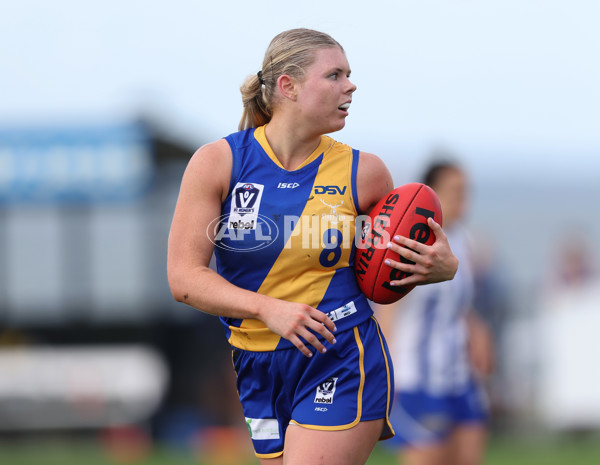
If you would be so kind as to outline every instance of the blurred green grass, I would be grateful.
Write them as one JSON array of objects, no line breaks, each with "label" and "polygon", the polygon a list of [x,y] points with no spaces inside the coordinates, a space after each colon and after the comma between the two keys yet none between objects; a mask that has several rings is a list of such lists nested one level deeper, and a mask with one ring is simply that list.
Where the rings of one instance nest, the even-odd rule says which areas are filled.
[{"label": "blurred green grass", "polygon": [[[258,465],[258,461],[253,457],[224,455],[214,458],[203,457],[197,452],[155,447],[150,450],[139,451],[134,448],[127,452],[121,451],[116,453],[107,449],[98,441],[88,440],[72,440],[66,438],[62,439],[25,440],[21,439],[16,441],[2,440],[0,444],[0,465],[105,465],[128,464],[159,465]],[[491,440],[486,459],[485,465],[600,465],[600,440],[598,436],[589,435],[585,437],[568,437],[564,436],[539,438],[496,437]],[[379,443],[369,460],[367,465],[392,465],[396,463],[393,454]]]},{"label": "blurred green grass", "polygon": [[[546,436],[542,437],[516,436],[494,436],[490,441],[486,455],[485,465],[600,465],[600,437],[592,435],[582,437],[566,436]],[[367,465],[392,465],[397,463],[388,448],[378,445]]]}]

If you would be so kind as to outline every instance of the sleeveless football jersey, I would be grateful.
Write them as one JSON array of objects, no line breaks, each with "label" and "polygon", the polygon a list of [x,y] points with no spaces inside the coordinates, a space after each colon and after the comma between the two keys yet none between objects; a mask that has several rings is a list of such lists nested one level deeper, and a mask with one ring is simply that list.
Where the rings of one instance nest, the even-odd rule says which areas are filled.
[{"label": "sleeveless football jersey", "polygon": [[[299,167],[291,171],[284,169],[267,143],[264,126],[241,131],[225,137],[233,153],[232,176],[228,195],[222,206],[222,216],[211,224],[215,235],[215,252],[218,273],[236,286],[283,300],[307,304],[328,314],[336,323],[338,332],[353,327],[369,318],[372,312],[367,300],[357,286],[353,266],[355,243],[355,221],[358,210],[356,179],[359,152],[326,136],[322,136],[320,145]],[[229,343],[243,350],[264,351],[293,347],[291,343],[268,329],[263,322],[255,319],[237,319],[221,317]]]},{"label": "sleeveless football jersey", "polygon": [[422,390],[433,395],[443,395],[461,393],[469,385],[472,375],[466,346],[467,342],[467,330],[465,316],[473,305],[474,285],[469,246],[469,236],[460,225],[444,229],[453,252],[461,263],[453,280],[422,286],[418,286],[401,301],[400,311],[395,311],[393,359],[395,363],[395,375],[396,389],[402,391]]}]

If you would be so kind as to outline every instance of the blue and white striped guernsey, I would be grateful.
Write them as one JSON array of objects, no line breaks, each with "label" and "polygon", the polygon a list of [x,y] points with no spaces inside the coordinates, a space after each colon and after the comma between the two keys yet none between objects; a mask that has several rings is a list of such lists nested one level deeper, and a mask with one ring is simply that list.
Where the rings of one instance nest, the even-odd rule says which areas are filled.
[{"label": "blue and white striped guernsey", "polygon": [[401,300],[399,309],[391,309],[394,313],[393,337],[390,346],[394,366],[396,391],[424,391],[432,395],[450,395],[463,392],[472,376],[466,349],[467,335],[465,315],[472,306],[474,287],[469,252],[469,237],[461,226],[454,225],[445,231],[453,252],[459,259],[460,265],[453,280],[417,287]]}]

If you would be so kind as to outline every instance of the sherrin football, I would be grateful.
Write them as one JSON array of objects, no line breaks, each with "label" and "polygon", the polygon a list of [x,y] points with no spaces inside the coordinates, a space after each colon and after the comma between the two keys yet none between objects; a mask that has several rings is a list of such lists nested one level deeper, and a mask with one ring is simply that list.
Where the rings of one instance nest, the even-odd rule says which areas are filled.
[{"label": "sherrin football", "polygon": [[420,183],[410,183],[396,188],[390,192],[375,205],[369,214],[362,229],[362,243],[355,256],[355,273],[360,288],[367,298],[376,303],[385,304],[396,302],[413,289],[416,285],[402,286],[391,286],[390,282],[402,279],[411,275],[384,264],[386,259],[414,264],[386,247],[395,235],[403,236],[431,246],[435,241],[435,236],[427,224],[427,218],[432,217],[441,227],[442,223],[441,206],[438,197],[430,187]]}]

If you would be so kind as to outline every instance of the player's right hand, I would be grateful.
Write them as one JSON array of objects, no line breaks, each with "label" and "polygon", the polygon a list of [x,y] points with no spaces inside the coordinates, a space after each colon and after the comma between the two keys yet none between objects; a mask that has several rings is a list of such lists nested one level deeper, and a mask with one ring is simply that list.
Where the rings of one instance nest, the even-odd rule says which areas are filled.
[{"label": "player's right hand", "polygon": [[336,331],[335,323],[324,313],[308,305],[277,300],[273,305],[265,306],[261,312],[260,318],[270,330],[288,340],[307,357],[311,357],[313,353],[306,345],[303,340],[322,353],[326,353],[326,348],[318,338],[317,333],[330,343],[333,344],[337,341],[332,333]]}]

